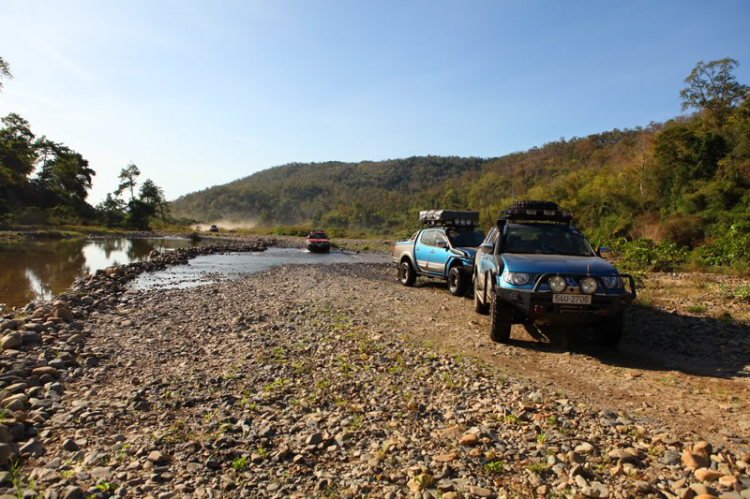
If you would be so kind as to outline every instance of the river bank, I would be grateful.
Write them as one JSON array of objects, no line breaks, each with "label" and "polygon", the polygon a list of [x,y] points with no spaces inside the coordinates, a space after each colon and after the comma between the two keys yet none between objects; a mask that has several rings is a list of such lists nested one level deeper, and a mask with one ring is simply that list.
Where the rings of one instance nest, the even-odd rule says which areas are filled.
[{"label": "river bank", "polygon": [[[184,228],[176,228],[169,230],[139,231],[127,231],[120,229],[109,229],[102,227],[85,227],[65,226],[60,228],[36,227],[27,227],[10,230],[0,230],[0,241],[43,240],[74,239],[78,238],[97,239],[111,238],[132,239],[149,239],[162,237],[224,242],[252,241],[260,238],[275,241],[274,245],[278,247],[291,247],[304,248],[307,240],[303,237],[278,235],[271,232],[264,234],[260,234],[252,232],[231,232],[223,231],[218,233],[204,232],[197,232]],[[365,239],[359,238],[331,238],[332,248],[350,251],[367,251],[380,252],[392,250],[393,243],[392,239],[372,238]]]},{"label": "river bank", "polygon": [[[512,345],[495,345],[488,340],[486,318],[472,313],[470,299],[455,299],[439,284],[427,280],[410,289],[396,284],[391,265],[339,264],[318,267],[286,265],[246,278],[191,289],[141,292],[127,289],[135,274],[161,262],[154,260],[102,273],[77,283],[73,291],[11,323],[3,320],[5,349],[0,359],[6,416],[0,427],[0,460],[6,470],[15,455],[23,465],[5,476],[6,493],[16,493],[7,480],[50,497],[314,497],[460,497],[586,496],[591,497],[693,497],[699,493],[738,494],[750,486],[746,382],[742,370],[749,362],[741,344],[731,346],[748,331],[738,324],[710,323],[715,341],[695,343],[702,336],[688,316],[638,310],[629,324],[621,353],[589,348],[584,338],[573,338],[570,354],[530,338],[522,329],[514,331]],[[700,344],[699,359],[664,350]],[[178,249],[172,257],[177,264],[190,255]]]}]

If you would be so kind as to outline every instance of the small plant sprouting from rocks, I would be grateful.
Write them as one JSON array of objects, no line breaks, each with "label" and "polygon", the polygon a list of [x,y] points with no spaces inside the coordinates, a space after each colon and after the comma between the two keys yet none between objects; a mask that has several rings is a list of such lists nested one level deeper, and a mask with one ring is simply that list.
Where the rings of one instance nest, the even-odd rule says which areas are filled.
[{"label": "small plant sprouting from rocks", "polygon": [[504,472],[504,465],[502,461],[493,461],[485,464],[484,468],[488,472],[494,474],[498,474]]},{"label": "small plant sprouting from rocks", "polygon": [[547,467],[545,464],[539,463],[529,465],[525,468],[535,474],[540,475],[544,473],[546,471]]},{"label": "small plant sprouting from rocks", "polygon": [[515,425],[520,423],[520,419],[516,415],[511,413],[505,416],[505,421],[510,424]]},{"label": "small plant sprouting from rocks", "polygon": [[265,449],[262,445],[258,445],[257,448],[257,452],[260,456],[264,456],[267,455],[268,451],[269,450]]},{"label": "small plant sprouting from rocks", "polygon": [[242,456],[244,457],[237,458],[233,460],[232,465],[235,471],[241,472],[242,471],[247,467],[247,461],[246,457]]},{"label": "small plant sprouting from rocks", "polygon": [[542,432],[542,433],[537,434],[536,439],[538,443],[543,444],[546,440],[546,433]]},{"label": "small plant sprouting from rocks", "polygon": [[115,491],[118,488],[113,484],[107,481],[103,481],[97,484],[96,483],[96,488],[101,491],[106,493]]},{"label": "small plant sprouting from rocks", "polygon": [[363,416],[360,414],[356,414],[352,417],[352,421],[349,425],[349,429],[355,430],[360,426],[363,419]]},{"label": "small plant sprouting from rocks", "polygon": [[348,363],[345,360],[341,355],[338,355],[339,367],[340,372],[344,374],[346,374],[352,371],[353,371],[353,367]]}]

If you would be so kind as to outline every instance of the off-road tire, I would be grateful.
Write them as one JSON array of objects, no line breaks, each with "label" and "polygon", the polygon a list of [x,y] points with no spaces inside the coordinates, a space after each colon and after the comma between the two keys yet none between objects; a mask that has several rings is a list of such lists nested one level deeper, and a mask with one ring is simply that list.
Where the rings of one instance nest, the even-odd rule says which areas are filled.
[{"label": "off-road tire", "polygon": [[509,343],[512,324],[512,311],[508,305],[502,302],[495,292],[491,289],[490,294],[490,337],[492,341],[502,343]]},{"label": "off-road tire", "polygon": [[455,266],[450,269],[448,277],[449,291],[454,296],[462,296],[467,292],[469,276],[464,272],[462,267],[458,266]]},{"label": "off-road tire", "polygon": [[416,273],[413,267],[409,261],[405,260],[399,265],[398,270],[398,279],[401,284],[409,287],[413,286],[416,280]]},{"label": "off-road tire", "polygon": [[554,202],[548,201],[528,200],[523,201],[517,201],[511,204],[510,209],[522,209],[545,210],[558,210],[559,206]]},{"label": "off-road tire", "polygon": [[480,293],[483,293],[478,289],[479,276],[475,274],[474,281],[474,294],[473,298],[474,304],[474,309],[476,313],[483,315],[487,315],[489,312],[489,306],[485,303],[480,300]]},{"label": "off-road tire", "polygon": [[604,320],[596,324],[595,331],[596,336],[595,337],[596,343],[600,346],[608,348],[615,348],[621,340],[624,329],[624,314],[621,313],[610,318]]}]

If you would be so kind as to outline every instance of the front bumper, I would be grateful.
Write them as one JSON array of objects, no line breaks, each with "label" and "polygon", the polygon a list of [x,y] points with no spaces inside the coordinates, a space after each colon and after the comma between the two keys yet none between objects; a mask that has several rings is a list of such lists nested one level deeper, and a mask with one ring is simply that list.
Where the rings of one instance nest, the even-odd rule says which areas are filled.
[{"label": "front bumper", "polygon": [[632,304],[636,296],[635,283],[632,277],[621,273],[620,277],[629,279],[631,292],[609,293],[603,283],[599,284],[605,292],[599,292],[592,294],[592,303],[588,305],[557,304],[552,301],[553,293],[548,290],[539,290],[540,286],[547,274],[538,279],[536,284],[532,290],[505,288],[496,285],[495,290],[499,299],[512,306],[516,314],[514,322],[529,322],[539,325],[571,324],[572,325],[593,323],[619,314]]},{"label": "front bumper", "polygon": [[308,250],[313,251],[317,250],[320,251],[326,251],[330,249],[330,242],[311,242],[307,244],[307,246]]}]

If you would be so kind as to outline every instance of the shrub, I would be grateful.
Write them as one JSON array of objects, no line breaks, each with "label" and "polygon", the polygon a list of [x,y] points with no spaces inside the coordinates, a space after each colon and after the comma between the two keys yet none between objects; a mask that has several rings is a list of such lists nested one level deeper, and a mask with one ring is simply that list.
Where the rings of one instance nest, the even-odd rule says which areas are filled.
[{"label": "shrub", "polygon": [[732,225],[725,235],[721,237],[717,240],[700,248],[696,252],[696,260],[699,264],[711,266],[729,266],[746,265],[750,258],[750,223],[744,222],[740,222]]}]

